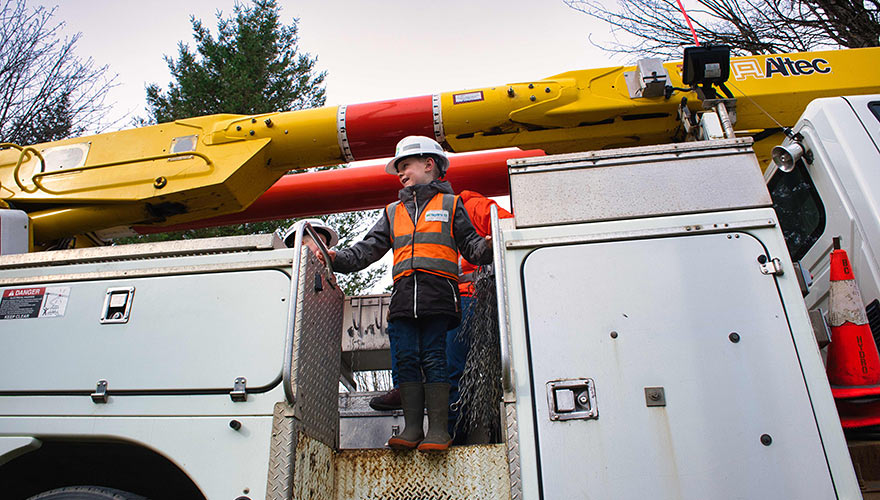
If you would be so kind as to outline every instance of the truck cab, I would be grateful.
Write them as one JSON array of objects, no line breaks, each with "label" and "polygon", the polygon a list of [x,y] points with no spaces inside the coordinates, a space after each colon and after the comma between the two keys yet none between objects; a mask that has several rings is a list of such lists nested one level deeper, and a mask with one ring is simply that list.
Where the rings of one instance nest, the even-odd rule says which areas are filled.
[{"label": "truck cab", "polygon": [[792,172],[784,172],[773,162],[764,174],[793,262],[799,262],[806,279],[805,300],[809,310],[828,311],[830,259],[833,237],[841,237],[842,245],[850,257],[858,286],[865,303],[874,338],[880,337],[880,171],[877,167],[880,163],[880,94],[817,99],[812,102],[792,130],[799,138],[786,140],[783,146],[801,143],[803,152],[794,162]]}]

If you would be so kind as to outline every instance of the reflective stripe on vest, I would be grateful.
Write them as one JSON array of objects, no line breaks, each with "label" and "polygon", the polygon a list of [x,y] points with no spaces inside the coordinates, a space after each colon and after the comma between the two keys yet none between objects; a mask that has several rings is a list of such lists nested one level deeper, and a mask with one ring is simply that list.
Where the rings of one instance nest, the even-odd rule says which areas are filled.
[{"label": "reflective stripe on vest", "polygon": [[387,206],[386,211],[392,226],[391,235],[394,260],[392,270],[393,280],[409,275],[417,270],[457,280],[458,272],[458,253],[452,232],[457,196],[438,192],[426,205],[418,216],[418,220],[414,228],[411,216],[403,205],[398,201]]},{"label": "reflective stripe on vest", "polygon": [[[459,254],[458,265],[458,277],[459,283],[469,283],[475,281],[476,276],[477,272],[480,268],[477,266],[475,266],[466,261]],[[464,272],[466,268],[468,272]]]}]

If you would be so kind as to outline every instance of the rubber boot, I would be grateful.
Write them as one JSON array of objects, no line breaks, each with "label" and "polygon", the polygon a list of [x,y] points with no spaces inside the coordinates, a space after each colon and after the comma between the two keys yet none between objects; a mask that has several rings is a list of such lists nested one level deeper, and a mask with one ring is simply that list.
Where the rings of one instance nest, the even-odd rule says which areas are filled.
[{"label": "rubber boot", "polygon": [[401,383],[399,389],[404,416],[405,428],[401,434],[391,437],[388,442],[388,446],[394,449],[412,449],[418,446],[424,437],[423,426],[425,402],[425,390],[422,382],[408,382],[406,383]]},{"label": "rubber boot", "polygon": [[402,407],[399,388],[394,388],[384,394],[372,398],[369,403],[369,406],[376,411],[389,411],[403,408]]},{"label": "rubber boot", "polygon": [[450,385],[447,383],[424,383],[425,402],[427,409],[429,426],[428,431],[424,439],[418,447],[419,451],[430,452],[439,452],[446,451],[450,445],[452,440],[447,430],[448,420],[448,407],[449,391]]}]

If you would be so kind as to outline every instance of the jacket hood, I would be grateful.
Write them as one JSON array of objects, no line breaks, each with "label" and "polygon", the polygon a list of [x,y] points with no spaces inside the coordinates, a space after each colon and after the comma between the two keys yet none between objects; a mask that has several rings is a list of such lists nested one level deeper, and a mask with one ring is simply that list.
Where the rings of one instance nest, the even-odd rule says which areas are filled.
[{"label": "jacket hood", "polygon": [[448,181],[435,180],[427,184],[418,184],[402,188],[399,192],[399,198],[403,203],[411,202],[414,193],[418,200],[419,198],[420,204],[429,200],[438,193],[454,194],[451,185]]}]

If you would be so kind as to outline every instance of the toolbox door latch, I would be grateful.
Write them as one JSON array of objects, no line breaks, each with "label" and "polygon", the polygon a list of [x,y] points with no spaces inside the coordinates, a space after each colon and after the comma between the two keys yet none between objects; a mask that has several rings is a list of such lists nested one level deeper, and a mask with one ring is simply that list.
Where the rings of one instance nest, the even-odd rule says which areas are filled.
[{"label": "toolbox door latch", "polygon": [[246,377],[237,377],[234,381],[234,385],[233,389],[229,394],[233,402],[244,402],[247,400],[246,383]]},{"label": "toolbox door latch", "polygon": [[549,417],[551,421],[558,421],[578,419],[598,419],[597,403],[594,380],[587,378],[550,381],[546,383],[548,401]]},{"label": "toolbox door latch", "polygon": [[97,382],[96,388],[94,393],[90,394],[92,401],[97,404],[107,404],[109,396],[107,391],[108,387],[108,380],[102,379]]}]

